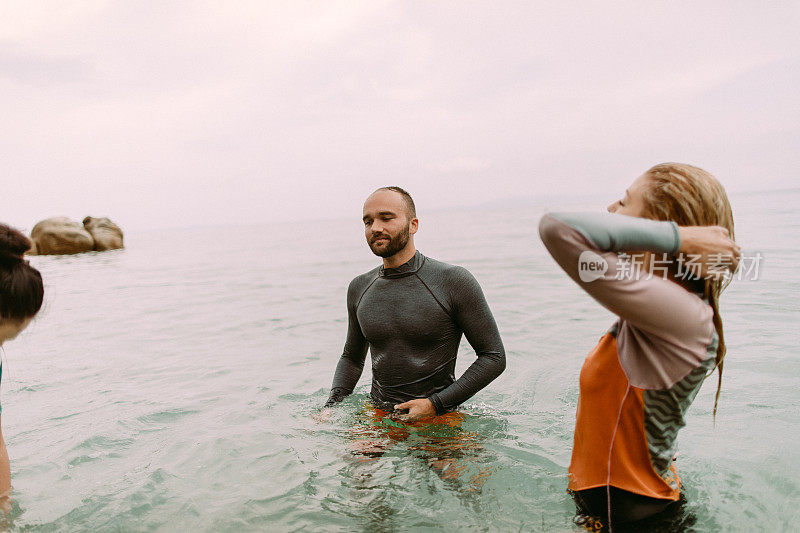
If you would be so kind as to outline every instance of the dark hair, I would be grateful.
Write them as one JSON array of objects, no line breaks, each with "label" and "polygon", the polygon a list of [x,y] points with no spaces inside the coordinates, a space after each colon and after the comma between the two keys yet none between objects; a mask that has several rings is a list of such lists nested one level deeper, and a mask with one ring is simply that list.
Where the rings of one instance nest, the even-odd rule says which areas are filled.
[{"label": "dark hair", "polygon": [[406,205],[406,209],[409,220],[416,218],[416,211],[414,202],[411,196],[407,191],[402,188],[398,186],[389,186],[385,187],[381,187],[375,191],[386,190],[396,192],[402,196],[404,201]]},{"label": "dark hair", "polygon": [[20,320],[32,317],[41,309],[44,294],[42,278],[40,272],[29,264],[23,257],[24,253],[31,248],[31,241],[19,231],[4,224],[0,224],[0,318]]}]

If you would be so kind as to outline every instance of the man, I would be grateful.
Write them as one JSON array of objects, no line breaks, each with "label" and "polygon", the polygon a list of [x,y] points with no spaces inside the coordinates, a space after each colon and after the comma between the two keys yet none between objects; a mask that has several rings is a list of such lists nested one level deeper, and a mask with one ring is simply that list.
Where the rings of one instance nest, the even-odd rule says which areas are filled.
[{"label": "man", "polygon": [[[466,269],[436,261],[420,254],[415,248],[414,237],[419,225],[412,197],[400,187],[385,187],[377,190],[367,198],[363,210],[366,240],[371,250],[383,259],[383,265],[353,279],[349,286],[347,297],[348,315],[348,331],[343,353],[337,366],[327,407],[333,405],[352,392],[362,372],[368,348],[371,352],[373,375],[371,397],[376,406],[383,409],[408,410],[403,419],[410,421],[443,414],[454,409],[494,380],[505,369],[505,353],[496,324],[478,283]],[[479,356],[458,380],[454,375],[456,358],[462,332]]]}]

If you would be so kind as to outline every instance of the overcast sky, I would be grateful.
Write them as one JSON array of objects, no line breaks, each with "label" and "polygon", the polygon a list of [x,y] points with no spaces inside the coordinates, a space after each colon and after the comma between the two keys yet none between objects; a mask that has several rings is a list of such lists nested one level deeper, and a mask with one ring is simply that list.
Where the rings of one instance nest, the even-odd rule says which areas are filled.
[{"label": "overcast sky", "polygon": [[125,229],[250,223],[352,216],[359,218],[363,198],[379,185],[400,184],[413,194],[421,211],[548,195],[608,191],[609,201],[650,165],[667,160],[698,164],[715,174],[731,192],[796,187],[800,156],[800,2],[572,2],[431,2],[346,2],[56,1],[4,0],[0,5],[0,220],[25,228],[49,216],[109,216]]}]

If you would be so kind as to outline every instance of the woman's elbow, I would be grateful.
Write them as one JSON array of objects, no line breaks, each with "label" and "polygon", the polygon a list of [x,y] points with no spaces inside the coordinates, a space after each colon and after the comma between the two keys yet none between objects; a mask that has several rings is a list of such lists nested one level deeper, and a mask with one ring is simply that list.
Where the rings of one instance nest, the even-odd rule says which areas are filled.
[{"label": "woman's elbow", "polygon": [[547,246],[558,238],[558,231],[559,221],[550,214],[546,213],[542,217],[539,222],[538,229],[540,238],[545,245]]}]

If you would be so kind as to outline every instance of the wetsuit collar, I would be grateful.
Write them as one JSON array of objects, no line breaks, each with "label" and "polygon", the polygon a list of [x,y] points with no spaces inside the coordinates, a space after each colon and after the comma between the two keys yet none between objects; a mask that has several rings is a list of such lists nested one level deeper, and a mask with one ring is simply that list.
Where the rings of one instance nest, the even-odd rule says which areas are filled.
[{"label": "wetsuit collar", "polygon": [[425,262],[426,258],[417,250],[412,258],[407,262],[396,268],[386,268],[382,266],[380,267],[379,276],[385,278],[392,278],[390,279],[405,277],[414,274],[422,267]]}]

